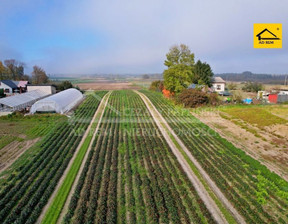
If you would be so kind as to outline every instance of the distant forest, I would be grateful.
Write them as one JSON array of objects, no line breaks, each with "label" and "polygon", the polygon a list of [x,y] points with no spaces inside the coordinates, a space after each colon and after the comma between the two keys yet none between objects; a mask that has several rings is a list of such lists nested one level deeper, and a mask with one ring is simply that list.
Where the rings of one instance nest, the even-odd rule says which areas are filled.
[{"label": "distant forest", "polygon": [[267,84],[282,84],[282,86],[285,82],[285,77],[287,77],[286,84],[288,84],[288,75],[282,75],[262,74],[255,74],[251,72],[247,71],[246,72],[240,73],[229,73],[215,74],[215,76],[219,76],[225,80],[225,81],[238,82],[244,82],[249,81],[262,83]]}]

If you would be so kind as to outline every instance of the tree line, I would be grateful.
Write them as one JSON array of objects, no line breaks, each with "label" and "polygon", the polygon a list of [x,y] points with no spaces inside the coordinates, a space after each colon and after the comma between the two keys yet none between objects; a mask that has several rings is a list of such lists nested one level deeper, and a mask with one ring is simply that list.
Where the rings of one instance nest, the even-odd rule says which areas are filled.
[{"label": "tree line", "polygon": [[49,82],[49,78],[44,69],[36,65],[33,68],[33,70],[30,76],[24,73],[25,63],[18,61],[14,59],[6,59],[8,60],[4,60],[4,62],[0,61],[0,80],[10,80],[19,81],[21,80],[28,81],[33,84],[44,84]]},{"label": "tree line", "polygon": [[223,79],[227,81],[238,82],[246,82],[248,81],[265,83],[266,84],[288,84],[288,75],[283,75],[263,74],[256,74],[249,71],[244,71],[246,72],[238,73],[227,73],[217,74],[217,76],[219,76],[223,78]]}]

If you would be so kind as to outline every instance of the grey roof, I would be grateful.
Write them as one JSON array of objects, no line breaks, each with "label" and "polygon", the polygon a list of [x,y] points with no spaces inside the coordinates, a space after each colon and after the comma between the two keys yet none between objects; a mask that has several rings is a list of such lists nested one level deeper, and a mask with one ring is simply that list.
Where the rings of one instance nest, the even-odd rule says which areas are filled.
[{"label": "grey roof", "polygon": [[16,107],[21,105],[26,104],[30,102],[34,102],[39,99],[49,95],[49,94],[40,90],[35,90],[33,91],[27,92],[25,93],[12,96],[3,98],[0,99],[0,103],[9,107]]},{"label": "grey roof", "polygon": [[11,88],[13,89],[17,89],[18,88],[16,84],[11,80],[1,80],[1,82],[5,84]]},{"label": "grey roof", "polygon": [[220,77],[213,77],[212,82],[213,83],[225,83],[225,81]]}]

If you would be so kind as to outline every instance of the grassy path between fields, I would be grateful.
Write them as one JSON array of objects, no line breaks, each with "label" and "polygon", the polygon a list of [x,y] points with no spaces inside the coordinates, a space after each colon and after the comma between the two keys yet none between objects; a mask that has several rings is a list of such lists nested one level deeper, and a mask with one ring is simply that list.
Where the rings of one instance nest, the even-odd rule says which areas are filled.
[{"label": "grassy path between fields", "polygon": [[226,198],[196,160],[168,124],[149,99],[143,94],[137,91],[135,91],[143,100],[163,135],[172,150],[194,186],[202,200],[203,200],[206,206],[212,214],[216,221],[220,223],[245,223],[244,219]]},{"label": "grassy path between fields", "polygon": [[[65,214],[67,209],[68,209],[69,203],[80,176],[83,169],[89,153],[92,147],[93,142],[95,138],[107,104],[111,92],[108,92],[102,99],[95,114],[80,143],[74,155],[76,155],[71,160],[66,170],[58,184],[54,192],[50,198],[46,206],[43,210],[41,215],[39,218],[37,223],[48,224],[54,224],[61,221]],[[94,130],[93,135],[90,133]]]}]

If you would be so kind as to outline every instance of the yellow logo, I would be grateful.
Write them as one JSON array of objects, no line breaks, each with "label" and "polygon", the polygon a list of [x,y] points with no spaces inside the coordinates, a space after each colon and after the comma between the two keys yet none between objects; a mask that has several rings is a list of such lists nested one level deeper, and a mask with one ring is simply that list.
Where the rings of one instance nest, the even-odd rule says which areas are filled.
[{"label": "yellow logo", "polygon": [[282,48],[282,24],[254,24],[254,48]]}]

